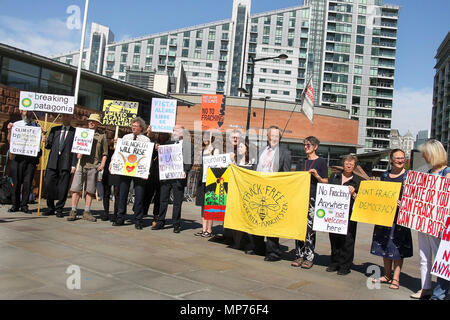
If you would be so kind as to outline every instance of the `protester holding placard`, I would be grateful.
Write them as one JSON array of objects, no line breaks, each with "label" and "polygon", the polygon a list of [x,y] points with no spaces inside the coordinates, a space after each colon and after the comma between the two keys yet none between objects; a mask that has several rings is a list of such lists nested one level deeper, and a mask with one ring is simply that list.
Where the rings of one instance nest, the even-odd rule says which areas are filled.
[{"label": "protester holding placard", "polygon": [[[133,205],[134,214],[133,218],[136,230],[143,230],[143,225],[142,221],[144,214],[144,210],[143,203],[145,195],[144,193],[150,167],[148,171],[145,178],[120,175],[120,192],[118,209],[116,222],[113,222],[113,226],[123,226],[126,216],[126,211],[128,202],[128,198],[131,182],[133,181],[135,195],[134,206]],[[121,139],[124,141],[129,140],[146,142],[150,142],[150,140],[146,135],[146,125],[144,119],[137,117],[132,120],[132,133],[126,135]]]},{"label": "protester holding placard", "polygon": [[[170,194],[171,190],[173,194],[173,210],[172,214],[173,228],[173,233],[180,233],[181,229],[181,209],[184,196],[184,189],[187,184],[187,179],[188,173],[192,166],[193,158],[193,150],[190,138],[190,134],[186,132],[186,139],[183,138],[184,129],[181,125],[176,125],[171,136],[171,141],[160,145],[167,145],[171,144],[175,145],[182,144],[183,167],[184,173],[182,178],[166,179],[160,181],[161,185],[160,211],[156,225],[151,230],[158,230],[164,228]],[[169,153],[166,157],[172,157]],[[162,178],[160,170],[160,179]],[[163,148],[159,148],[160,151]]]},{"label": "protester holding placard", "polygon": [[[195,236],[199,236],[203,237],[208,238],[213,236],[212,231],[213,220],[205,220],[204,217],[205,193],[205,182],[202,182],[202,178],[198,179],[196,196],[195,205],[201,207],[202,226],[202,230],[194,234]],[[202,160],[204,156],[217,155],[221,152],[218,148],[214,148],[213,143],[215,139],[213,135],[212,137],[210,132],[207,132],[207,134],[203,136],[203,140],[202,147],[203,147],[202,154]],[[201,178],[204,174],[203,166],[201,168]]]},{"label": "protester holding placard", "polygon": [[[433,257],[435,257],[438,250],[441,239],[422,232],[418,232],[418,239],[420,258],[421,284],[421,289],[409,297],[419,299],[423,299],[432,295],[431,267],[432,268]],[[430,139],[418,147],[427,163],[433,167],[427,173],[450,178],[450,169],[447,165],[447,154],[441,142],[434,139]],[[437,285],[433,293],[433,298],[437,298],[440,296],[446,296],[442,292],[448,292],[449,285],[447,281],[439,277],[437,279]]]},{"label": "protester holding placard", "polygon": [[[256,167],[256,171],[261,172],[289,172],[291,168],[291,154],[289,150],[279,145],[282,135],[282,133],[279,127],[273,125],[268,128],[267,133],[267,138],[268,144],[261,152],[258,163]],[[250,248],[246,250],[246,254],[264,254],[265,256],[264,261],[273,262],[281,259],[281,252],[278,237],[266,237],[266,243],[264,243],[264,236],[252,235],[249,234],[250,243]]]},{"label": "protester holding placard", "polygon": [[[48,138],[44,135],[43,140],[45,144],[45,148],[51,150],[48,158],[45,177],[47,204],[48,209],[42,215],[51,215],[55,214],[59,218],[63,218],[63,209],[67,199],[71,175],[75,172],[77,161],[77,155],[71,152],[75,133],[75,128],[71,126],[72,115],[68,114],[61,114],[62,126],[53,127],[49,133]],[[57,201],[55,206],[55,199]]]},{"label": "protester holding placard", "polygon": [[[12,206],[7,212],[15,212],[20,211],[25,213],[29,213],[28,204],[30,196],[35,170],[42,152],[40,150],[36,156],[31,156],[19,154],[12,154],[10,164],[10,172],[13,182]],[[13,123],[8,123],[8,142],[11,142],[11,133],[14,127],[19,128],[28,126],[35,127],[41,127],[38,123],[32,120],[32,112],[21,110],[20,112],[22,119]]]},{"label": "protester holding placard", "polygon": [[95,196],[98,174],[98,173],[104,169],[108,153],[108,145],[106,135],[98,131],[98,127],[101,125],[100,115],[96,114],[91,114],[88,120],[88,129],[95,130],[93,143],[90,155],[77,154],[77,158],[79,159],[70,190],[73,192],[72,197],[72,209],[67,221],[76,221],[78,203],[83,189],[83,184],[85,184],[86,195],[85,208],[83,214],[83,219],[93,222],[97,221],[92,215],[90,211],[92,200]]},{"label": "protester holding placard", "polygon": [[[404,258],[413,257],[413,247],[411,233],[410,229],[397,224],[398,207],[396,213],[392,227],[375,225],[373,234],[373,238],[371,248],[371,253],[375,255],[383,257],[384,270],[385,274],[381,278],[372,280],[374,282],[385,283],[390,284],[389,289],[399,289],[399,280]],[[404,151],[400,149],[395,149],[390,152],[390,161],[392,169],[383,173],[380,181],[395,182],[403,183],[407,174],[405,167],[406,160]],[[403,184],[400,193],[399,200],[401,199],[403,190]],[[392,266],[393,268],[393,276],[392,273]],[[397,202],[399,206],[400,201]]]},{"label": "protester holding placard", "polygon": [[316,233],[313,229],[313,222],[315,211],[315,200],[318,183],[328,183],[328,168],[326,160],[318,156],[316,152],[319,146],[320,142],[315,136],[310,136],[304,139],[304,146],[307,159],[299,161],[296,168],[297,171],[308,171],[311,175],[310,196],[307,229],[307,233],[305,241],[296,240],[296,259],[290,265],[294,267],[301,267],[305,269],[310,269],[313,265],[316,237]]},{"label": "protester holding placard", "polygon": [[353,170],[355,169],[358,160],[356,156],[352,155],[348,155],[343,158],[343,172],[334,174],[329,178],[329,183],[339,185],[348,186],[351,194],[349,212],[349,219],[347,233],[346,235],[338,234],[329,232],[329,235],[331,247],[331,261],[326,270],[328,272],[333,272],[337,271],[337,275],[345,275],[349,273],[353,262],[354,254],[354,250],[357,228],[357,222],[350,220],[352,210],[362,178],[355,174]]}]

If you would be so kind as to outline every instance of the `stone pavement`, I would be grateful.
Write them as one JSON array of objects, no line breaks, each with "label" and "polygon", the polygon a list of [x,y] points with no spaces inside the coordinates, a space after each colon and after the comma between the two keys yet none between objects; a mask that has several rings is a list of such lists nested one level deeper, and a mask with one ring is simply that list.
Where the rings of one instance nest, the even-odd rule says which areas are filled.
[{"label": "stone pavement", "polygon": [[[71,222],[51,216],[37,216],[37,204],[30,205],[33,214],[7,213],[8,205],[0,206],[0,299],[98,299],[207,300],[211,299],[226,300],[312,300],[336,299],[351,300],[367,299],[410,300],[409,295],[420,288],[420,279],[417,234],[413,231],[414,247],[414,257],[405,260],[399,290],[392,290],[386,285],[370,290],[366,284],[373,271],[366,272],[369,266],[382,266],[382,259],[369,253],[372,236],[373,225],[359,223],[354,265],[350,274],[342,276],[324,271],[329,261],[330,247],[327,233],[318,233],[316,265],[310,270],[290,267],[290,262],[294,257],[292,251],[295,246],[294,240],[280,239],[285,258],[277,262],[264,262],[263,257],[246,255],[243,251],[233,249],[222,243],[192,235],[201,228],[200,208],[191,203],[183,202],[182,215],[184,222],[181,233],[175,234],[169,224],[162,230],[151,230],[152,216],[145,216],[145,228],[139,232],[131,225],[112,227],[110,222],[88,222],[81,219]],[[65,274],[70,265],[80,266],[81,274],[81,289],[68,290],[66,283],[71,274]],[[94,201],[92,214],[97,215],[102,208],[100,202]],[[218,232],[222,229],[219,223],[213,230]],[[70,208],[70,198],[67,204],[66,216]],[[84,202],[80,201],[79,208],[84,208]],[[168,214],[170,218],[172,210],[170,205]]]}]

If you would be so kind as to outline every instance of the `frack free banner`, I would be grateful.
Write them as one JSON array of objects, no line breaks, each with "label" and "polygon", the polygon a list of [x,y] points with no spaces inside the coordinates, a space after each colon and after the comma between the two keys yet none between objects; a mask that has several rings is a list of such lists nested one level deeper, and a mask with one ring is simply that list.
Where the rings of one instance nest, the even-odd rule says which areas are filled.
[{"label": "frack free banner", "polygon": [[111,161],[111,174],[121,175],[135,177],[146,179],[148,178],[151,162],[154,145],[154,143],[150,142],[127,139],[118,139],[116,149]]},{"label": "frack free banner", "polygon": [[73,114],[75,109],[74,98],[73,96],[69,96],[49,94],[21,91],[20,94],[20,98],[19,109],[27,111],[35,111],[57,113]]},{"label": "frack free banner", "polygon": [[439,237],[444,227],[445,218],[449,213],[450,179],[440,176],[410,170],[405,181],[401,205],[397,222],[398,224],[435,237]]},{"label": "frack free banner", "polygon": [[389,227],[392,227],[394,220],[401,187],[401,183],[381,181],[362,181],[360,185],[359,191],[354,204],[351,220],[353,221]]},{"label": "frack free banner", "polygon": [[227,203],[224,223],[224,227],[241,231],[256,235],[291,239],[304,240],[306,236],[310,186],[310,172],[291,172],[269,173],[257,172],[238,167],[230,164],[229,171],[229,177]]}]

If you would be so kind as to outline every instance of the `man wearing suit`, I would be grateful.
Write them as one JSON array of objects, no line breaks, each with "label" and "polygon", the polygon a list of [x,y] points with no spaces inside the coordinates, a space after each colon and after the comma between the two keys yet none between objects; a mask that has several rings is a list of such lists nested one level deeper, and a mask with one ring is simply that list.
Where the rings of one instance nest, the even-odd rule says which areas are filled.
[{"label": "man wearing suit", "polygon": [[[75,128],[70,125],[72,115],[68,114],[62,114],[62,125],[51,128],[48,138],[44,135],[43,140],[45,144],[45,148],[50,150],[46,171],[46,178],[45,182],[46,188],[47,204],[48,210],[42,215],[51,215],[56,213],[57,218],[63,218],[63,209],[67,198],[69,187],[70,177],[75,171],[77,160],[76,154],[71,152],[75,133]],[[55,199],[57,201],[55,206]]]},{"label": "man wearing suit", "polygon": [[181,209],[184,196],[184,189],[187,184],[187,179],[188,173],[192,166],[193,154],[193,150],[189,135],[188,133],[186,139],[183,139],[184,128],[180,125],[176,125],[170,141],[169,141],[160,145],[182,143],[183,147],[183,157],[185,177],[182,179],[178,179],[164,180],[160,181],[161,185],[160,198],[160,209],[156,225],[152,227],[152,230],[162,229],[165,224],[165,217],[167,212],[170,193],[172,189],[174,199],[173,200],[173,209],[172,218],[174,227],[173,232],[178,234],[181,230]]},{"label": "man wearing suit", "polygon": [[[276,126],[270,126],[267,132],[268,146],[262,150],[257,166],[256,171],[261,172],[287,172],[291,170],[291,154],[289,150],[278,145],[281,138],[281,130]],[[277,261],[281,259],[281,252],[279,244],[279,238],[267,237],[267,241],[264,248],[264,237],[252,235],[250,237],[253,247],[252,249],[246,251],[247,254],[265,254],[265,261]]]}]

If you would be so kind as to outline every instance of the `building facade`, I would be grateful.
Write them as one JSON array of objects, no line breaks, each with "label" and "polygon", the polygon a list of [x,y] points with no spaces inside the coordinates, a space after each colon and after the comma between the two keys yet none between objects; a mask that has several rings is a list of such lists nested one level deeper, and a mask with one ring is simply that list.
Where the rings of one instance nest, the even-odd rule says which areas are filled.
[{"label": "building facade", "polygon": [[421,144],[422,144],[428,139],[429,135],[429,131],[427,130],[421,130],[420,132],[419,130],[416,136],[416,139],[414,143],[414,149],[418,149]]},{"label": "building facade", "polygon": [[415,141],[413,136],[409,131],[404,135],[402,136],[397,129],[391,129],[390,134],[390,149],[400,149],[404,151],[405,152],[405,156],[409,159],[411,152],[414,148],[414,145]]},{"label": "building facade", "polygon": [[[166,32],[129,40],[107,44],[104,49],[103,75],[125,81],[127,68],[138,70],[153,70],[175,77],[182,66],[185,70],[188,84],[187,92],[194,94],[224,94],[228,96],[238,96],[239,87],[249,89],[251,72],[254,72],[253,97],[257,98],[269,96],[273,99],[293,102],[300,98],[306,82],[312,77],[314,85],[316,104],[332,108],[349,110],[349,118],[359,121],[358,144],[362,146],[357,152],[370,152],[389,148],[389,136],[391,125],[399,6],[384,5],[382,0],[305,0],[298,6],[251,15],[251,0],[234,0],[231,19]],[[62,62],[75,64],[78,60],[78,52],[53,57]],[[254,68],[248,63],[250,58],[276,57],[282,53],[288,55],[287,59],[271,59],[255,63]]]},{"label": "building facade", "polygon": [[449,123],[450,111],[450,32],[449,32],[439,47],[435,56],[436,62],[435,68],[436,72],[434,79],[433,101],[431,131],[430,137],[439,140],[443,144],[447,151],[449,151],[450,139]]}]

